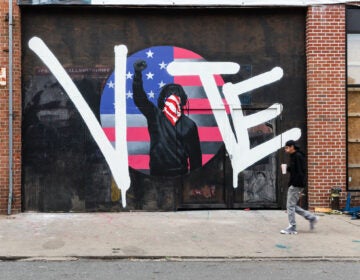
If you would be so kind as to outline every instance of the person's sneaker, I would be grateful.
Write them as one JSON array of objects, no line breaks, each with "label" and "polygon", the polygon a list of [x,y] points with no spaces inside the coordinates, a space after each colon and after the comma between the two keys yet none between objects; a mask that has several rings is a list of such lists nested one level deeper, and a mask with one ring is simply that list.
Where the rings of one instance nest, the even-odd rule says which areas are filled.
[{"label": "person's sneaker", "polygon": [[317,223],[318,222],[319,218],[320,217],[314,216],[314,218],[309,220],[310,226],[310,230],[314,230],[316,222]]},{"label": "person's sneaker", "polygon": [[287,227],[287,228],[280,231],[281,234],[297,234],[296,227],[296,226],[289,225],[289,227]]}]

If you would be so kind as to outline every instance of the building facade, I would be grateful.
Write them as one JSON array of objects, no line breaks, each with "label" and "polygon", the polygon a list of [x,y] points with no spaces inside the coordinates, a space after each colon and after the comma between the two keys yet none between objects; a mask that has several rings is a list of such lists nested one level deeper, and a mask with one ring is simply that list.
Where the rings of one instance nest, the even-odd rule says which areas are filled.
[{"label": "building facade", "polygon": [[[0,3],[4,20],[1,26],[2,44],[1,67],[5,76],[1,85],[2,99],[2,154],[0,194],[0,213],[27,211],[60,212],[125,211],[131,210],[170,211],[185,209],[281,209],[285,207],[288,174],[281,174],[280,165],[288,160],[282,148],[287,140],[296,139],[307,156],[308,176],[307,195],[301,203],[313,210],[317,207],[330,207],[332,190],[341,188],[340,207],[344,207],[347,193],[352,193],[355,202],[359,189],[357,185],[356,94],[356,52],[351,51],[357,43],[356,1],[301,1],[291,6],[275,1],[271,5],[256,1],[229,1],[221,6],[208,6],[204,0],[190,5],[181,1],[167,5],[149,1],[145,4],[128,5],[117,1],[13,1],[11,14],[9,2]],[[136,70],[141,61],[145,63],[141,78]]]}]

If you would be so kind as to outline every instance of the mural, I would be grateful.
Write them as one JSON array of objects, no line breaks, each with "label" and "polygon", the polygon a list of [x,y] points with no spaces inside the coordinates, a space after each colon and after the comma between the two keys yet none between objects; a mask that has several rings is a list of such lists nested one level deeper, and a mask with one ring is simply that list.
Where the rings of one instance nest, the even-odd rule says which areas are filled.
[{"label": "mural", "polygon": [[[114,87],[114,111],[110,107],[108,114],[114,112],[114,138],[109,139],[106,132],[101,126],[91,109],[76,86],[52,52],[40,38],[34,37],[29,42],[29,46],[39,57],[49,69],[68,95],[76,107],[105,158],[107,162],[117,185],[120,189],[122,194],[122,206],[126,207],[126,192],[130,187],[129,158],[127,144],[127,102],[126,97],[133,97],[134,103],[139,111],[146,117],[148,130],[150,137],[150,162],[149,166],[151,175],[175,176],[184,174],[188,172],[188,159],[190,163],[190,169],[196,169],[200,167],[200,145],[196,122],[187,117],[182,115],[183,108],[187,103],[187,97],[181,85],[170,83],[164,79],[159,85],[160,90],[157,106],[149,100],[143,88],[142,73],[147,67],[147,61],[137,59],[133,65],[133,74],[127,65],[127,48],[123,45],[115,46],[115,64],[114,83],[110,80],[107,84],[110,88]],[[158,69],[166,71],[168,76],[177,77],[191,77],[199,80],[209,102],[211,110],[216,122],[230,159],[233,171],[233,187],[237,188],[239,173],[282,147],[290,139],[299,140],[302,131],[298,128],[291,129],[269,140],[254,147],[250,146],[249,129],[273,119],[282,112],[281,104],[275,104],[264,110],[247,116],[243,114],[240,95],[261,87],[275,82],[282,78],[284,72],[280,67],[276,67],[266,72],[237,83],[224,83],[219,91],[218,75],[235,74],[240,70],[240,64],[229,62],[186,61],[178,61],[162,56],[168,49],[159,49],[159,56],[162,63],[158,63]],[[126,83],[127,77],[131,79],[134,74],[132,85],[133,92],[126,91]],[[155,74],[149,70],[146,74],[147,80],[152,80]],[[256,174],[256,180],[261,181],[265,174],[260,172]],[[150,59],[156,54],[150,49],[145,51]],[[149,97],[155,97],[155,92],[152,88],[148,93]],[[251,200],[254,196],[254,192],[248,191]],[[145,165],[146,158],[139,161]],[[211,194],[211,186],[206,192]],[[134,106],[128,110],[136,110]],[[257,184],[261,192],[261,184]]]},{"label": "mural", "polygon": [[[177,9],[99,8],[74,7],[61,5],[55,9],[45,5],[38,5],[35,10],[32,6],[23,7],[22,20],[22,178],[23,210],[44,212],[141,211],[171,211],[185,209],[232,209],[251,208],[272,209],[281,207],[283,201],[282,192],[288,180],[280,174],[279,168],[283,155],[279,150],[288,138],[298,139],[306,151],[305,39],[304,28],[306,11],[287,9],[214,9],[189,9],[184,13]],[[179,18],[176,25],[172,24],[174,17]]]}]

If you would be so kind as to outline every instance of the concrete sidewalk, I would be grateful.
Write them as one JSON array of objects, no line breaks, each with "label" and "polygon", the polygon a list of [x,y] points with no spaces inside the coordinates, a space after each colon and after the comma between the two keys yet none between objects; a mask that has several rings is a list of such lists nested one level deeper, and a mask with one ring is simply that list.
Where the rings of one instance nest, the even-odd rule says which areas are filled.
[{"label": "concrete sidewalk", "polygon": [[8,216],[0,216],[0,259],[45,258],[157,258],[219,258],[234,259],[261,258],[352,259],[360,260],[360,219],[353,220],[347,215],[322,215],[314,231],[309,231],[309,223],[301,217],[297,215],[298,235],[283,235],[278,232],[287,225],[287,214],[280,210],[273,211],[259,210],[213,210],[211,211],[161,212],[88,213],[45,214],[33,213],[25,213]]}]

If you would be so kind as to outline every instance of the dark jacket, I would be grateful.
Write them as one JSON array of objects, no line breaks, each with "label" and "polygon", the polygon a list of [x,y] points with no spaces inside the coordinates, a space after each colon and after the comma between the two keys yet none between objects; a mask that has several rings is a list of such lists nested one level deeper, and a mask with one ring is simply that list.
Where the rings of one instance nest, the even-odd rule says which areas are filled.
[{"label": "dark jacket", "polygon": [[194,121],[184,115],[181,116],[174,127],[159,108],[149,101],[143,88],[143,85],[141,72],[135,72],[133,83],[133,94],[134,102],[147,120],[150,137],[150,174],[160,176],[173,176],[186,174],[188,171],[188,160],[190,164],[190,170],[196,169],[202,166],[202,158],[197,127]]},{"label": "dark jacket", "polygon": [[305,156],[301,151],[297,150],[292,154],[290,154],[290,164],[288,168],[288,170],[290,173],[290,177],[289,184],[287,185],[291,186],[305,188],[307,179],[306,178],[306,167]]}]

